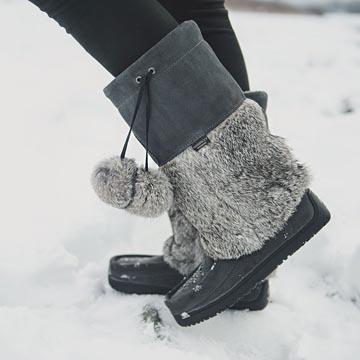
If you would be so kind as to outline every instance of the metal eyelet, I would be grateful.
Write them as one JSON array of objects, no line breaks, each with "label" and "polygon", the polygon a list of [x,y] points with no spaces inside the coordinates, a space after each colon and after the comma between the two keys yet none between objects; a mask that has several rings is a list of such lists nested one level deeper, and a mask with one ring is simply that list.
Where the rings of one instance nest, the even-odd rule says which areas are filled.
[{"label": "metal eyelet", "polygon": [[137,76],[135,80],[137,84],[140,84],[142,79],[142,76],[138,75],[140,76]]},{"label": "metal eyelet", "polygon": [[150,67],[148,70],[148,72],[152,74],[153,76],[155,73],[156,72],[154,67]]}]

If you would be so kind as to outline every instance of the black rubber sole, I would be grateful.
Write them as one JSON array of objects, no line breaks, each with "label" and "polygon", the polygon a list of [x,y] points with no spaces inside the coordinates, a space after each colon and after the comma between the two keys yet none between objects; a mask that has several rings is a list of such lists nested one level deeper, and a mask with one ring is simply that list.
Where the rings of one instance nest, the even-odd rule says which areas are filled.
[{"label": "black rubber sole", "polygon": [[289,241],[281,247],[269,258],[264,261],[262,265],[255,270],[246,278],[235,287],[225,296],[209,306],[197,312],[192,313],[186,318],[176,315],[174,317],[177,323],[181,326],[185,327],[195,325],[213,317],[234,305],[241,296],[248,293],[255,284],[262,281],[268,276],[290,256],[303,246],[306,243],[328,223],[331,217],[330,213],[323,203],[310,191],[308,191],[308,197],[314,209],[314,215],[311,221],[303,228]]},{"label": "black rubber sole", "polygon": [[120,292],[128,294],[147,295],[166,295],[169,291],[169,289],[165,288],[144,285],[144,284],[129,283],[128,281],[125,281],[109,275],[108,277],[108,281],[111,287],[116,290]]},{"label": "black rubber sole", "polygon": [[[148,295],[166,295],[169,291],[169,289],[157,288],[153,286],[148,286],[140,284],[129,283],[109,275],[108,277],[108,281],[110,285],[113,289],[117,291],[125,294]],[[237,301],[234,306],[231,307],[230,310],[241,310],[260,311],[264,309],[267,305],[269,300],[269,285],[267,281],[263,285],[260,293],[258,297],[252,301]]]}]

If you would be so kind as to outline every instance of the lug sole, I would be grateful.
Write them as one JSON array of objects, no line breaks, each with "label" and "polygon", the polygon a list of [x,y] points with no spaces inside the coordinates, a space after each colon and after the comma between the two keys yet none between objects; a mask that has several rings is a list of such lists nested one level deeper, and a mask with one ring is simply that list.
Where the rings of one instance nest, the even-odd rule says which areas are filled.
[{"label": "lug sole", "polygon": [[144,284],[129,283],[128,281],[125,281],[109,275],[108,277],[108,281],[111,287],[119,292],[120,292],[128,294],[147,295],[165,295],[168,293],[169,289],[165,289],[160,287],[148,286]]},{"label": "lug sole", "polygon": [[[141,284],[130,283],[125,281],[109,275],[108,278],[109,285],[115,290],[122,293],[126,294],[147,295],[166,295],[170,289],[157,288],[153,286],[148,286]],[[229,310],[243,310],[258,311],[262,310],[267,306],[269,297],[269,285],[267,281],[262,284],[262,288],[257,298],[251,301],[244,301],[240,300],[235,303]]]}]

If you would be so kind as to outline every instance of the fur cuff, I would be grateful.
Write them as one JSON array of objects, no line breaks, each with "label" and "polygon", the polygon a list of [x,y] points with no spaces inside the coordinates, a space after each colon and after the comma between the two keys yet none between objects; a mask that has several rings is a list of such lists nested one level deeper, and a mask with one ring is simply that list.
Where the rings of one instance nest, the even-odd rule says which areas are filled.
[{"label": "fur cuff", "polygon": [[197,230],[193,227],[179,210],[172,208],[169,212],[169,217],[171,222],[174,235],[169,238],[165,243],[163,249],[164,260],[173,268],[175,269],[183,275],[188,275],[201,263],[204,253],[199,243],[199,238]]},{"label": "fur cuff", "polygon": [[163,248],[163,253],[164,259],[172,268],[176,270],[183,275],[186,276],[193,272],[200,264],[203,258],[204,253],[198,241],[194,242],[178,243],[177,244],[175,236],[170,236],[165,242]]},{"label": "fur cuff", "polygon": [[206,254],[215,259],[232,259],[259,250],[267,240],[280,231],[295,210],[309,184],[309,177],[307,169],[295,159],[283,138],[270,134],[267,128],[265,116],[260,107],[253,100],[246,100],[230,117],[208,135],[210,142],[198,151],[189,148],[162,168],[173,184],[176,204],[183,214],[199,232],[201,244]]}]

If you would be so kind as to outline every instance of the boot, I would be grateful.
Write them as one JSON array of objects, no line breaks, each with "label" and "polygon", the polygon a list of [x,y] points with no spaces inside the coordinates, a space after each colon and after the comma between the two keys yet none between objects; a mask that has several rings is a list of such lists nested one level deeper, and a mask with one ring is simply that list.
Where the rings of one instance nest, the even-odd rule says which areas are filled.
[{"label": "boot", "polygon": [[[131,294],[154,294],[165,295],[181,281],[184,279],[184,275],[189,275],[200,263],[203,257],[199,255],[201,250],[196,245],[197,232],[186,220],[180,212],[171,211],[169,215],[174,234],[166,242],[164,248],[164,256],[136,255],[126,255],[114,256],[110,261],[108,279],[111,287],[120,292]],[[261,310],[267,306],[269,295],[269,283],[267,279],[263,284],[259,284],[235,304],[231,308],[237,310]],[[245,92],[246,97],[256,101],[262,108],[265,114],[267,106],[267,95],[265,92],[257,91],[255,92]]]}]

